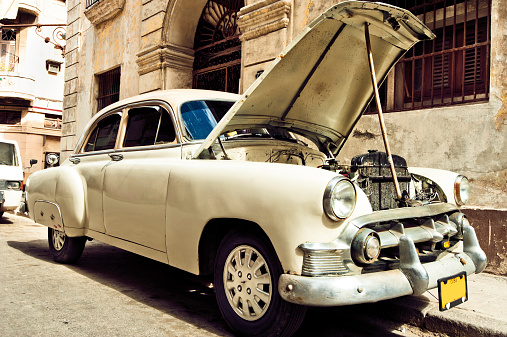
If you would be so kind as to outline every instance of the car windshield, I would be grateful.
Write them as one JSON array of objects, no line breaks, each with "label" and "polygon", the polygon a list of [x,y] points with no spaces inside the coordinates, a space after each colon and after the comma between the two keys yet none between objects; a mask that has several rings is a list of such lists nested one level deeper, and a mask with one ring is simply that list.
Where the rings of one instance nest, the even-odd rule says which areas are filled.
[{"label": "car windshield", "polygon": [[0,165],[17,166],[17,158],[14,144],[6,143],[0,143]]},{"label": "car windshield", "polygon": [[180,109],[183,122],[187,132],[187,137],[193,140],[205,139],[234,103],[230,101],[222,101],[203,100],[199,101],[194,101],[183,103]]}]

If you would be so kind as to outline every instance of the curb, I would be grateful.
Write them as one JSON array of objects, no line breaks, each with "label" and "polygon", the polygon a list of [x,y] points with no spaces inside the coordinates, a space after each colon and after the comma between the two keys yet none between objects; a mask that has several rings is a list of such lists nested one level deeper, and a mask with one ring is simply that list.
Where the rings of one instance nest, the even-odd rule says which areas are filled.
[{"label": "curb", "polygon": [[437,304],[430,302],[427,297],[423,296],[408,296],[371,305],[368,310],[370,314],[402,323],[407,323],[432,332],[446,334],[450,336],[477,336],[481,337],[498,336],[503,336],[507,337],[507,322],[473,311],[461,309],[457,307],[444,312],[440,312]]}]

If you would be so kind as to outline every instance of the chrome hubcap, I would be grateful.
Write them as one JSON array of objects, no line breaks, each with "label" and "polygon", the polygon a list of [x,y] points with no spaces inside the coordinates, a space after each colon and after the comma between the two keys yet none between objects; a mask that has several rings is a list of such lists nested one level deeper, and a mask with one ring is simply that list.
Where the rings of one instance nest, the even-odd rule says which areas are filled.
[{"label": "chrome hubcap", "polygon": [[223,275],[224,289],[230,305],[240,317],[248,321],[255,321],[262,317],[266,312],[269,306],[272,296],[272,286],[270,271],[266,262],[262,255],[254,248],[246,245],[242,245],[235,248],[229,255],[226,261]]},{"label": "chrome hubcap", "polygon": [[54,229],[52,231],[53,235],[52,236],[53,246],[55,249],[55,250],[59,251],[63,248],[65,241],[65,233]]}]

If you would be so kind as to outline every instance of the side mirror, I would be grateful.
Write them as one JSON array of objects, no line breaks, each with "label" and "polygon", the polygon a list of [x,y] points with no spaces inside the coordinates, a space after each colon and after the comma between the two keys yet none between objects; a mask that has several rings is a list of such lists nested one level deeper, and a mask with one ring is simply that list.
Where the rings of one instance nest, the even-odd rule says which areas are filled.
[{"label": "side mirror", "polygon": [[30,162],[30,167],[33,166],[33,165],[38,163],[38,160],[36,159],[31,159]]}]

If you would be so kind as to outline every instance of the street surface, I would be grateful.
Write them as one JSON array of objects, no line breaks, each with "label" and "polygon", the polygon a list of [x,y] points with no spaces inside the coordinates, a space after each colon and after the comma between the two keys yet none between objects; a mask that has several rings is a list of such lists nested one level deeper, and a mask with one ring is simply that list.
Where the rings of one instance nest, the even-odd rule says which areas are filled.
[{"label": "street surface", "polygon": [[[76,265],[65,265],[54,263],[48,249],[46,227],[36,224],[26,218],[5,213],[0,222],[0,336],[213,336],[232,336],[221,316],[215,301],[214,292],[207,281],[163,264],[95,241],[87,242],[83,255]],[[364,307],[310,308],[303,324],[296,336],[441,336],[409,325],[370,317],[362,312]]]}]

